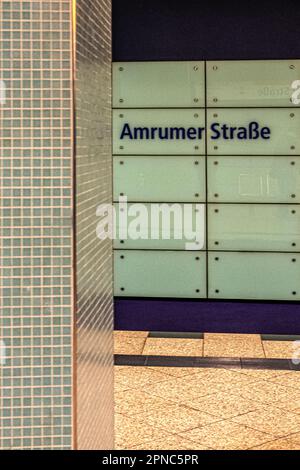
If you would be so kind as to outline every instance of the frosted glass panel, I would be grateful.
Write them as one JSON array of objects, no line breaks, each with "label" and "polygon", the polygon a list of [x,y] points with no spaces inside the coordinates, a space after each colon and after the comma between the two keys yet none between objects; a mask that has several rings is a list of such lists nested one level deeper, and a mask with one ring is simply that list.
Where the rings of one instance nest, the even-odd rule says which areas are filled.
[{"label": "frosted glass panel", "polygon": [[[185,204],[164,204],[163,210],[157,215],[157,208],[158,204],[144,204],[127,204],[127,213],[119,211],[124,208],[118,204],[115,204],[117,220],[116,221],[116,239],[114,242],[114,248],[139,249],[190,250],[200,250],[205,249],[204,241],[205,225],[205,209],[203,205]],[[133,233],[130,226],[139,228],[135,240],[131,236],[126,238],[126,234]],[[184,223],[186,219],[190,215],[191,230]],[[164,218],[161,217],[164,212]],[[151,233],[155,235],[152,238]],[[199,235],[202,234],[201,240]]]},{"label": "frosted glass panel", "polygon": [[210,298],[237,299],[282,300],[300,300],[300,255],[292,253],[232,253],[216,252],[214,253],[209,253],[209,294]]},{"label": "frosted glass panel", "polygon": [[[205,155],[205,136],[203,130],[201,139],[198,138],[198,134],[191,133],[192,138],[172,138],[162,139],[158,137],[158,132],[155,131],[154,137],[147,140],[147,129],[155,128],[156,129],[162,128],[161,132],[163,137],[167,135],[165,128],[170,129],[170,128],[191,129],[205,128],[205,113],[203,109],[133,109],[113,110],[113,154],[142,155],[199,155]],[[145,129],[146,131],[138,131],[138,139],[132,139],[125,135],[123,139],[120,138],[126,124],[129,124],[131,132],[134,128]]]},{"label": "frosted glass panel", "polygon": [[[300,154],[300,109],[261,109],[211,109],[207,111],[208,119],[208,153],[216,155],[293,155]],[[226,124],[230,127],[247,127],[252,122],[257,122],[261,127],[269,127],[271,131],[270,140],[259,138],[255,140],[240,140],[236,137],[233,139],[228,139],[220,138],[216,140],[212,140],[213,133],[210,128],[212,123]]]},{"label": "frosted glass panel", "polygon": [[201,253],[163,251],[159,252],[153,251],[136,251],[116,250],[114,254],[115,276],[115,295],[120,296],[155,297],[202,298],[206,297],[206,255]]},{"label": "frosted glass panel", "polygon": [[119,108],[124,107],[126,108],[131,107],[135,108],[142,107],[203,107],[205,102],[204,95],[204,62],[191,62],[119,62],[113,64],[113,106]]},{"label": "frosted glass panel", "polygon": [[278,156],[274,157],[269,156],[265,157],[230,156],[214,157],[210,156],[207,163],[208,167],[208,201],[213,202],[270,202],[279,203],[300,202],[300,158],[287,156],[283,157]]},{"label": "frosted glass panel", "polygon": [[231,250],[236,251],[242,250],[265,251],[293,251],[300,250],[300,206],[264,204],[236,204],[238,205],[228,204],[219,205],[215,204],[208,204],[208,243],[209,249]]},{"label": "frosted glass panel", "polygon": [[205,181],[205,157],[148,156],[138,156],[120,157],[114,156],[114,199],[116,202],[121,194],[127,195],[128,201],[175,202],[205,202],[206,198]]},{"label": "frosted glass panel", "polygon": [[258,61],[217,61],[207,62],[207,102],[208,106],[221,107],[248,107],[246,106],[271,107],[273,106],[296,107],[290,100],[292,91],[291,84],[294,80],[298,80],[300,75],[300,60],[260,60]]}]

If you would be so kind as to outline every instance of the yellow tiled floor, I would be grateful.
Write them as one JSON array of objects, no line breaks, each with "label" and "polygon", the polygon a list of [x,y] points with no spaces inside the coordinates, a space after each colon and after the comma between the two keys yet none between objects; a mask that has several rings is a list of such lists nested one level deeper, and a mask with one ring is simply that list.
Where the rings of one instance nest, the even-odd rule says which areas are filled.
[{"label": "yellow tiled floor", "polygon": [[[299,372],[266,370],[220,369],[145,367],[116,366],[115,382],[116,390],[115,398],[116,404],[116,445],[118,449],[172,450],[177,449],[193,450],[226,449],[257,449],[266,450],[270,449],[293,450],[300,449],[300,403]],[[295,403],[295,409],[291,409],[291,403]]]},{"label": "yellow tiled floor", "polygon": [[[300,450],[300,373],[291,371],[212,368],[142,367],[116,366],[115,371],[116,432],[116,445],[118,449],[173,450],[248,449],[271,450]],[[120,331],[115,333],[115,354],[122,354],[176,356],[260,358],[290,358],[300,355],[300,346],[291,341],[262,341],[260,335],[205,334],[203,339],[161,338],[148,337],[148,332]]]},{"label": "yellow tiled floor", "polygon": [[277,358],[290,359],[294,357],[300,359],[300,344],[293,341],[262,341],[260,335],[224,334],[204,334],[204,340],[199,339],[167,338],[158,338],[148,337],[148,332],[115,331],[115,354],[152,355],[177,356],[215,357],[263,358]]}]

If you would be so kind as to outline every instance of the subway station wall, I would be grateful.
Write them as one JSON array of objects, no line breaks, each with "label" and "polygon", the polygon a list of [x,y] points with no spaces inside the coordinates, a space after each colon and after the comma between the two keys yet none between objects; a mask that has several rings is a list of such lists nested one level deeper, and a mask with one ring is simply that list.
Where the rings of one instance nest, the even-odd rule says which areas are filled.
[{"label": "subway station wall", "polygon": [[[268,14],[269,21],[264,27],[262,20],[269,2],[262,2],[260,12],[230,2],[216,10],[190,1],[185,7],[179,2],[162,2],[158,13],[156,1],[147,7],[144,2],[130,2],[125,10],[119,1],[114,4],[113,131],[114,173],[114,201],[121,195],[127,196],[130,204],[137,202],[153,202],[201,204],[205,206],[206,243],[200,252],[183,250],[184,243],[168,241],[151,242],[116,239],[115,244],[115,264],[116,326],[125,328],[221,331],[233,331],[279,333],[300,332],[299,286],[300,276],[298,253],[299,243],[299,126],[300,110],[291,101],[291,82],[299,78],[300,48],[293,43],[293,27],[283,31],[272,9]],[[205,139],[170,141],[120,138],[124,122],[143,127],[159,126],[206,127]],[[216,121],[239,127],[253,121],[268,125],[273,133],[270,139],[246,140],[211,139],[210,124]],[[292,26],[293,20],[282,9],[281,18]],[[257,27],[255,38],[250,30],[255,23]],[[127,22],[118,20],[122,11]],[[135,23],[134,38],[129,28]],[[222,21],[222,34],[216,30]],[[280,32],[281,44],[274,37]],[[288,50],[281,42],[292,45]],[[235,34],[231,34],[233,21]]]}]

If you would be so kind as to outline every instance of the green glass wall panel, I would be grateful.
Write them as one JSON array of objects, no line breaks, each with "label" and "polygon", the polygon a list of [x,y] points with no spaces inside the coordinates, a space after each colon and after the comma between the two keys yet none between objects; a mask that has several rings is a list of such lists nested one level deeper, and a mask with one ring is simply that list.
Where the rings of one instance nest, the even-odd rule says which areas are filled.
[{"label": "green glass wall panel", "polygon": [[[210,109],[207,111],[208,121],[208,154],[217,155],[300,155],[300,109],[261,109]],[[220,138],[216,140],[212,140],[211,124],[217,122],[222,125],[226,124],[231,127],[247,127],[250,122],[258,122],[261,127],[269,127],[271,131],[271,135],[269,140],[260,138],[253,140],[226,139]]]},{"label": "green glass wall panel", "polygon": [[292,251],[300,249],[300,221],[299,217],[300,211],[297,206],[281,204],[282,205],[268,204],[208,204],[208,245],[209,249],[229,250],[238,251],[242,250],[259,251]]},{"label": "green glass wall panel", "polygon": [[209,298],[238,299],[279,300],[300,300],[300,255],[292,253],[234,253],[217,252],[209,254],[208,270],[209,274]]},{"label": "green glass wall panel", "polygon": [[139,156],[119,157],[115,156],[113,173],[114,175],[114,199],[116,202],[121,194],[126,195],[129,201],[173,202],[205,202],[206,198],[205,177],[205,157],[173,156]]},{"label": "green glass wall panel", "polygon": [[279,203],[300,202],[300,158],[288,156],[265,157],[235,156],[227,156],[215,157],[211,156],[207,158],[208,178],[208,202],[266,202]]},{"label": "green glass wall panel", "polygon": [[204,107],[205,100],[204,79],[205,81],[204,62],[186,62],[119,62],[113,64],[113,106],[117,108],[124,108],[155,107],[159,108],[170,107],[185,107],[189,108],[196,107]]},{"label": "green glass wall panel", "polygon": [[192,252],[152,251],[140,251],[116,250],[114,254],[115,276],[115,296],[164,297],[199,298],[206,298],[206,254]]},{"label": "green glass wall panel", "polygon": [[293,81],[299,79],[300,73],[300,60],[269,60],[267,61],[259,60],[257,61],[217,61],[207,62],[207,105],[211,107],[274,107],[278,106],[289,107],[296,107],[291,101],[291,95],[293,91],[291,85]]},{"label": "green glass wall panel", "polygon": [[127,137],[120,139],[123,128],[127,122],[130,126],[130,130],[135,127],[142,128],[166,128],[175,127],[187,129],[205,127],[205,113],[203,109],[132,109],[117,110],[113,110],[113,154],[123,155],[205,155],[205,142],[204,133],[202,139],[176,139],[172,140],[168,139],[163,140],[158,138],[146,140],[145,138],[131,139]]},{"label": "green glass wall panel", "polygon": [[[127,215],[120,211],[120,204],[115,204],[116,214],[116,238],[114,241],[114,248],[125,249],[192,250],[206,249],[202,239],[195,238],[205,233],[205,209],[202,205],[202,213],[199,212],[199,205],[191,204],[163,204],[166,210],[164,219],[161,211],[158,217],[151,214],[151,209],[156,210],[157,204],[141,204],[127,204]],[[134,229],[138,224],[138,230],[140,238],[134,239],[130,237],[125,238],[124,234],[128,234],[132,223],[134,224]],[[191,231],[189,231],[189,227],[184,225],[185,219],[191,213]],[[177,212],[175,217],[172,208],[177,209],[179,206],[179,212]],[[188,211],[185,215],[185,210]],[[145,217],[142,216],[145,212]],[[152,238],[151,233],[154,235]],[[197,220],[199,221],[197,226]]]}]

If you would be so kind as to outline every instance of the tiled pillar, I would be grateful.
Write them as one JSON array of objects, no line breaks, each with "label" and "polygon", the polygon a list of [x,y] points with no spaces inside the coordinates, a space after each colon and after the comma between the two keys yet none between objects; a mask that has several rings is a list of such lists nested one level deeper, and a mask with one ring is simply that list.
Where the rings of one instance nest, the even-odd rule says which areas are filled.
[{"label": "tiled pillar", "polygon": [[[110,181],[109,115],[103,109],[109,101],[110,19],[110,1],[78,1],[77,12],[73,1],[33,1],[2,1],[0,8],[0,77],[1,81],[0,128],[0,227],[0,279],[1,301],[0,325],[1,355],[0,426],[0,449],[56,449],[112,447],[112,339],[111,261],[110,245],[99,245],[95,232],[97,222],[94,208],[110,196]],[[87,66],[94,95],[86,92],[80,68],[81,63]],[[78,35],[73,35],[72,14],[77,14]],[[78,95],[78,119],[74,122],[74,106],[77,91]],[[94,43],[88,39],[92,52],[84,47],[84,37],[94,37]],[[78,65],[78,81],[74,90],[74,62]],[[77,38],[77,63],[74,59],[73,38]],[[78,189],[75,185],[74,154],[78,173]],[[93,353],[82,346],[87,338]],[[102,51],[103,61],[98,60],[95,50]],[[74,139],[75,127],[78,135],[76,147]],[[77,233],[75,237],[75,216],[77,212]],[[97,410],[92,419],[89,409]],[[101,117],[94,120],[89,112]],[[95,382],[86,385],[93,375]],[[93,429],[94,437],[86,432]],[[99,96],[95,101],[96,88]],[[86,411],[83,415],[83,401]]]}]

